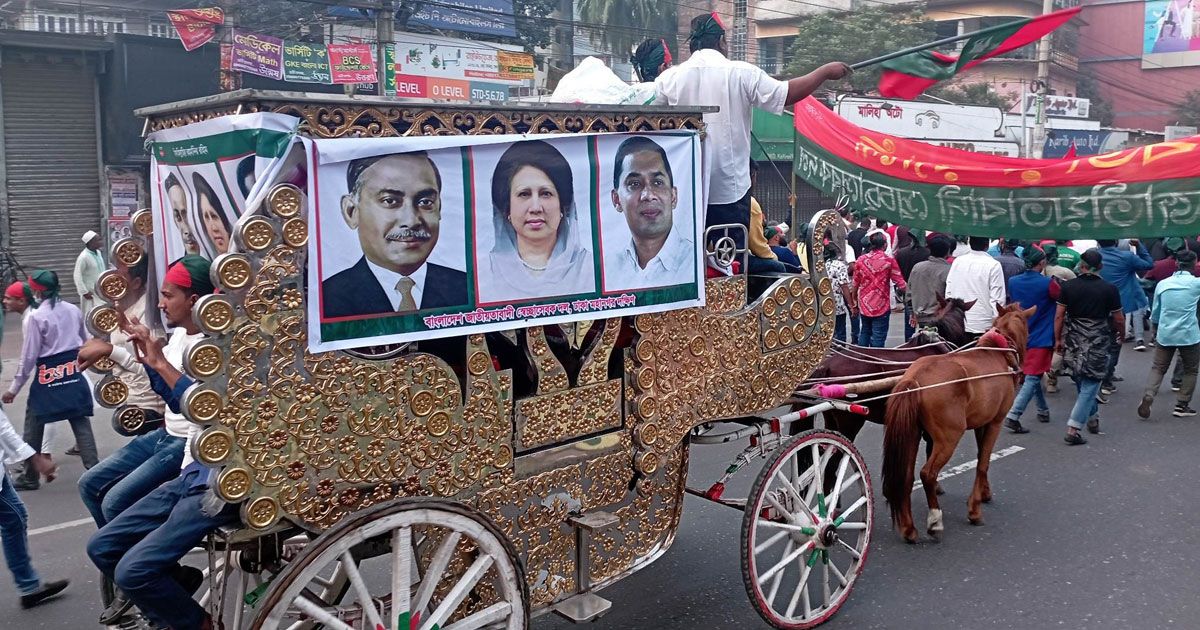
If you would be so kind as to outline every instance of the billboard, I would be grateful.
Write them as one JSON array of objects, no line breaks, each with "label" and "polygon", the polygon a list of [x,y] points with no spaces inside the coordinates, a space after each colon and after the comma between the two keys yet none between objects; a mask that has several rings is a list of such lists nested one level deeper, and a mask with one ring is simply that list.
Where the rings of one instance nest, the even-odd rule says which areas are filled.
[{"label": "billboard", "polygon": [[854,124],[871,130],[907,138],[926,140],[996,140],[1001,132],[1004,118],[1003,112],[997,107],[968,106],[907,100],[850,97],[841,99],[837,102],[836,111],[838,115]]},{"label": "billboard", "polygon": [[1141,68],[1178,67],[1200,65],[1200,27],[1197,23],[1198,15],[1192,0],[1149,0],[1145,4],[1144,40]]}]

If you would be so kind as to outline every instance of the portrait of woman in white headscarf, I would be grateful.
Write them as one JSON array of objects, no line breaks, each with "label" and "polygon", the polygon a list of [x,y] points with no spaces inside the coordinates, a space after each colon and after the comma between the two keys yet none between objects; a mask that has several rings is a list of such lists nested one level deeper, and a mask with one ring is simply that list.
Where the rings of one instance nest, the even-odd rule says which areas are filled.
[{"label": "portrait of woman in white headscarf", "polygon": [[488,256],[479,286],[479,301],[489,303],[590,293],[595,290],[594,259],[582,239],[578,223],[580,219],[575,204],[573,178],[570,165],[560,152],[544,140],[516,142],[507,149],[499,159],[491,181],[495,243]]}]

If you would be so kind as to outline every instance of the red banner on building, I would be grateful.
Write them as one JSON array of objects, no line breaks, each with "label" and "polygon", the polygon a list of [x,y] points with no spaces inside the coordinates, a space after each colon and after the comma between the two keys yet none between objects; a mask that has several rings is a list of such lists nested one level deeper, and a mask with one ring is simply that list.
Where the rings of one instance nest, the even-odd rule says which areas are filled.
[{"label": "red banner on building", "polygon": [[376,63],[372,55],[371,44],[332,44],[327,47],[333,84],[377,83],[377,70]]},{"label": "red banner on building", "polygon": [[223,23],[224,17],[222,9],[218,8],[203,8],[201,9],[184,9],[167,11],[168,16],[186,50],[191,51],[213,40],[216,35],[216,27]]}]

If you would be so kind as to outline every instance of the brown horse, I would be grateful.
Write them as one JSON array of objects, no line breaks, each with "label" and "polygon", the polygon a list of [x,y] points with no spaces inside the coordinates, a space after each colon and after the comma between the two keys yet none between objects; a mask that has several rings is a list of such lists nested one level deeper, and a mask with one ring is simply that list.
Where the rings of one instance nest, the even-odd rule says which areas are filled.
[{"label": "brown horse", "polygon": [[[895,348],[870,348],[854,345],[836,344],[822,363],[809,377],[810,383],[802,384],[798,389],[804,389],[813,383],[834,381],[844,384],[884,378],[900,374],[913,361],[921,357],[945,354],[970,341],[965,330],[965,314],[975,303],[956,299],[939,300],[939,307],[935,313],[933,323],[937,330],[937,336],[926,336],[924,332],[919,332],[909,341]],[[867,421],[884,424],[885,399],[863,403],[869,413],[862,415],[834,410],[824,412],[825,429],[838,431],[853,441]]]},{"label": "brown horse", "polygon": [[998,317],[973,350],[918,359],[908,368],[887,402],[884,445],[883,493],[890,507],[893,523],[908,542],[916,542],[918,536],[912,520],[911,501],[915,462],[922,433],[927,433],[934,446],[920,474],[929,507],[927,530],[931,536],[939,537],[944,527],[936,491],[938,474],[950,459],[966,430],[974,430],[978,446],[978,463],[975,483],[968,501],[968,519],[973,524],[982,524],[981,503],[990,501],[992,495],[987,477],[990,458],[1004,418],[1015,397],[1016,377],[1025,353],[1028,336],[1027,321],[1035,309],[1021,310],[1018,304],[1008,307],[997,305]]}]

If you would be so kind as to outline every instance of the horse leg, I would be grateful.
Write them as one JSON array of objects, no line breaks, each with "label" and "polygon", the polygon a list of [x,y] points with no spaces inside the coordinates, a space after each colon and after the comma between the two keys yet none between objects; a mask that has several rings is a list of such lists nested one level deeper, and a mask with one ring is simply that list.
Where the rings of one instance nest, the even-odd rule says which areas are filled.
[{"label": "horse leg", "polygon": [[941,470],[951,458],[962,435],[962,431],[946,430],[944,432],[931,434],[933,441],[933,449],[921,471],[921,478],[929,509],[927,520],[927,534],[939,540],[944,529],[943,516],[937,495],[937,477]]},{"label": "horse leg", "polygon": [[983,524],[981,504],[990,501],[992,497],[990,486],[987,476],[992,452],[1000,432],[1002,419],[1001,418],[975,430],[978,447],[978,462],[975,483],[971,494],[968,500],[968,517],[971,524],[976,525]]},{"label": "horse leg", "polygon": [[[922,436],[925,442],[926,447],[925,451],[926,455],[926,461],[928,461],[933,449],[933,441],[927,432],[922,431]],[[935,490],[937,495],[944,495],[945,492],[940,483],[935,481]]]}]

